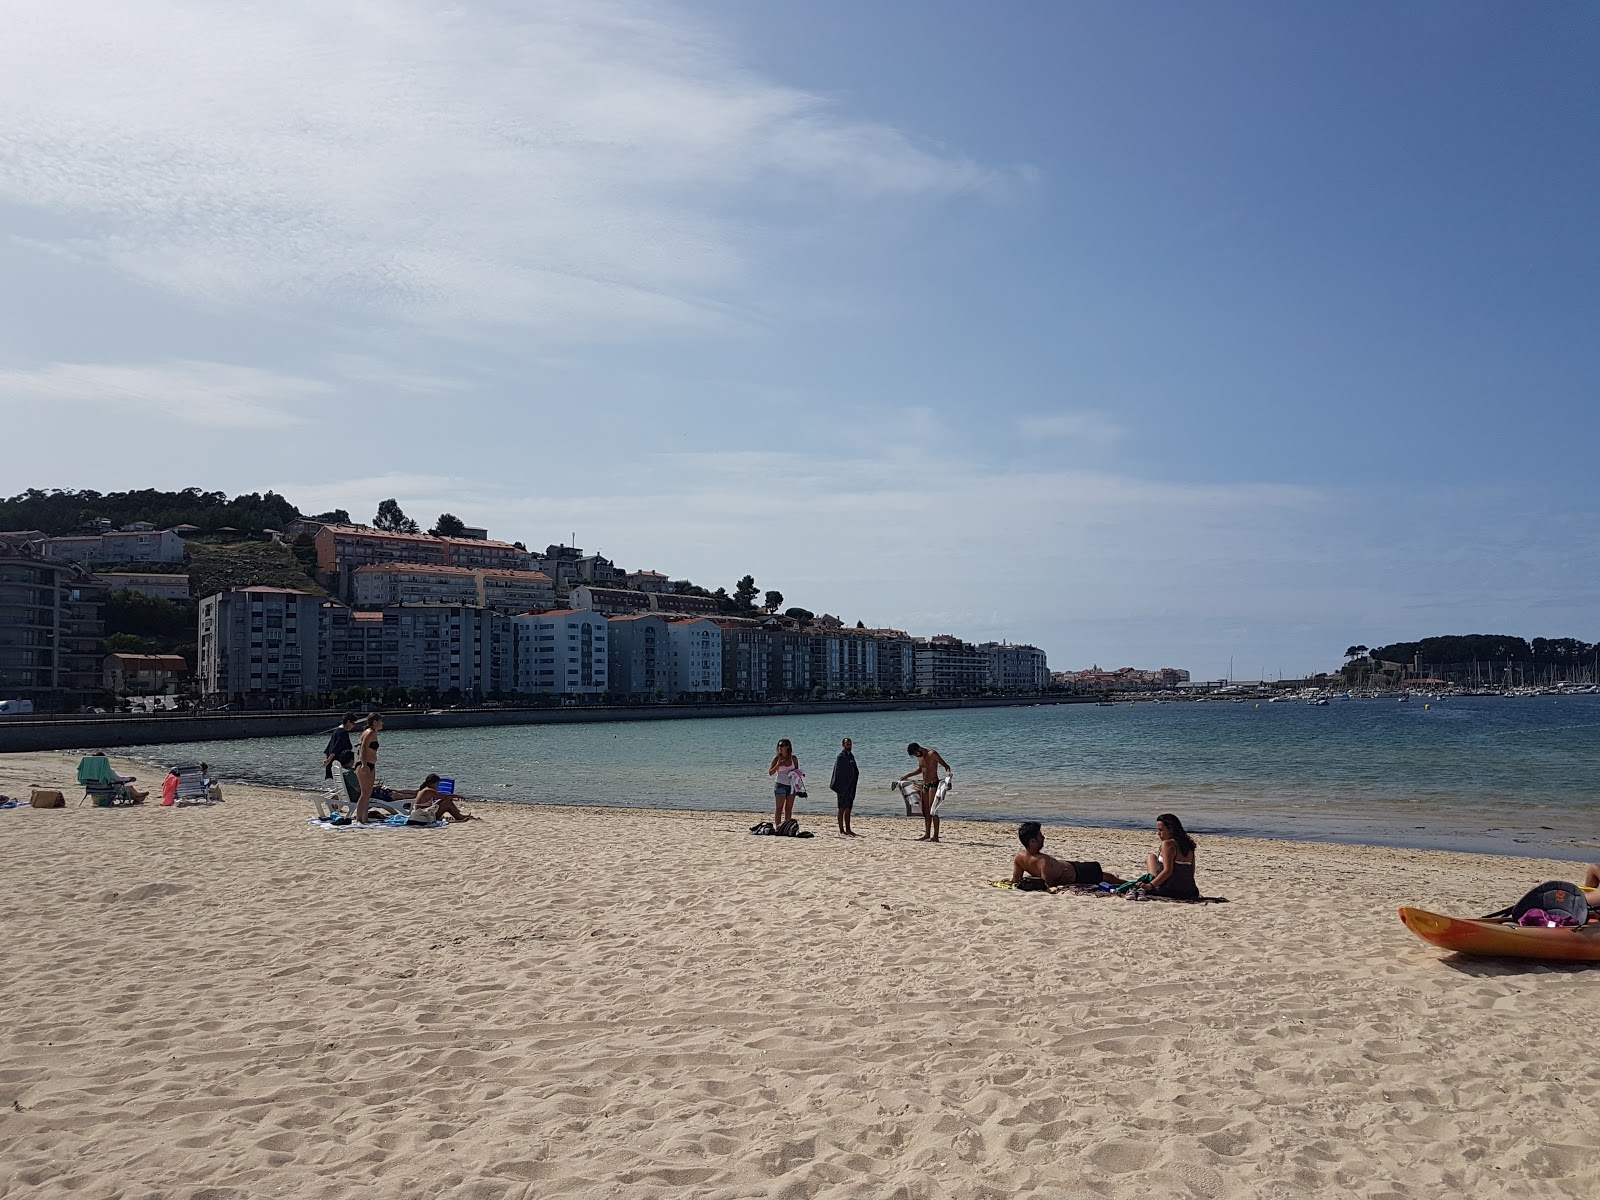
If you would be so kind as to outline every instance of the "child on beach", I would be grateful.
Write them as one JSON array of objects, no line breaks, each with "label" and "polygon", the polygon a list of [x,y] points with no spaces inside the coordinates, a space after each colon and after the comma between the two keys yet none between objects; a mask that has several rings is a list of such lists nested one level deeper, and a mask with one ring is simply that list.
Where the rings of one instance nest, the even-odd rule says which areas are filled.
[{"label": "child on beach", "polygon": [[769,766],[769,776],[774,777],[774,799],[775,809],[773,824],[776,829],[791,819],[795,794],[800,791],[803,774],[789,738],[778,740],[775,755]]}]

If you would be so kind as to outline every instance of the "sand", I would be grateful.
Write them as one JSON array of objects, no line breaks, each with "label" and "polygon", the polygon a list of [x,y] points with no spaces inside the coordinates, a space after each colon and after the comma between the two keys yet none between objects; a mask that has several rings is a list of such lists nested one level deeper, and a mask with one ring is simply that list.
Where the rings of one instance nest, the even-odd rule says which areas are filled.
[{"label": "sand", "polygon": [[[916,845],[910,822],[865,819],[854,842],[831,836],[832,816],[811,800],[814,840],[752,839],[740,815],[478,806],[488,821],[436,831],[309,829],[304,794],[227,785],[227,804],[207,809],[0,811],[0,866],[8,907],[0,1001],[0,1197],[779,1197],[1577,1197],[1600,1191],[1600,1090],[1588,1050],[1600,1011],[1600,970],[1459,961],[1414,940],[1393,915],[1402,901],[1466,915],[1483,911],[1573,864],[1413,851],[1202,838],[1199,881],[1232,904],[1198,907],[992,890],[1014,850],[1009,828],[950,820],[944,846]],[[1050,850],[1133,870],[1151,839],[1117,832],[1050,830]],[[0,758],[0,792],[71,775],[60,755]]]}]

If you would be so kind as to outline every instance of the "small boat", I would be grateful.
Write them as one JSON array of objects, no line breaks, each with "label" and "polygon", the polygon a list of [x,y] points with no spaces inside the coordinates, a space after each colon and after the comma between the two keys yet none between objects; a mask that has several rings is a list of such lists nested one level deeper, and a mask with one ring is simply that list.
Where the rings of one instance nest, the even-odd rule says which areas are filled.
[{"label": "small boat", "polygon": [[1399,916],[1409,930],[1429,944],[1469,956],[1522,958],[1574,962],[1600,962],[1600,922],[1593,921],[1578,927],[1553,928],[1541,926],[1525,927],[1493,920],[1453,918],[1412,907],[1400,907]]},{"label": "small boat", "polygon": [[1307,701],[1308,705],[1313,706],[1328,706],[1330,701],[1326,698],[1317,698]]}]

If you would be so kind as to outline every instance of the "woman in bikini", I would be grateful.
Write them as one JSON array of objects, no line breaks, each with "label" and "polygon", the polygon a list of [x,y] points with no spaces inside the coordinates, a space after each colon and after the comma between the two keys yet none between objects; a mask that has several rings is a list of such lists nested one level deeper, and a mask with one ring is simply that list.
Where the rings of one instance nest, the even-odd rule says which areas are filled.
[{"label": "woman in bikini", "polygon": [[412,812],[406,823],[413,825],[428,825],[444,816],[458,822],[480,819],[459,809],[451,795],[441,794],[437,789],[441,777],[435,773],[429,773],[415,794]]},{"label": "woman in bikini", "polygon": [[1195,880],[1196,843],[1184,828],[1178,816],[1168,813],[1158,816],[1156,826],[1161,845],[1159,853],[1147,856],[1147,869],[1155,878],[1138,889],[1148,895],[1187,900],[1199,899],[1199,894]]},{"label": "woman in bikini", "polygon": [[379,743],[378,736],[383,727],[383,716],[378,713],[372,713],[367,716],[366,727],[359,740],[356,771],[359,784],[359,794],[355,818],[356,823],[365,823],[375,784]]},{"label": "woman in bikini", "polygon": [[775,813],[773,823],[775,829],[791,819],[795,793],[800,789],[801,772],[798,760],[794,753],[791,741],[786,738],[778,741],[775,755],[769,766],[769,776],[775,777],[774,788]]}]

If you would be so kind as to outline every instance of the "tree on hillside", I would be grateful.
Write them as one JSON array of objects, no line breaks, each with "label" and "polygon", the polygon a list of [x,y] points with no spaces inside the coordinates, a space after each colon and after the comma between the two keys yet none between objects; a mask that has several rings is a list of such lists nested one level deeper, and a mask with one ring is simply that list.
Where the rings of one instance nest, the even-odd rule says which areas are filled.
[{"label": "tree on hillside", "polygon": [[1363,645],[1356,645],[1348,648],[1344,653],[1345,659],[1352,659],[1364,656],[1368,653],[1369,648]]},{"label": "tree on hillside", "polygon": [[775,610],[779,608],[783,603],[784,597],[780,591],[774,590],[767,590],[764,595],[765,601],[765,607]]},{"label": "tree on hillside", "polygon": [[419,532],[418,523],[405,515],[394,497],[382,501],[379,505],[373,522],[374,528],[385,532],[414,534]]},{"label": "tree on hillside", "polygon": [[351,519],[348,510],[342,509],[334,509],[308,518],[310,520],[328,524],[351,524]]},{"label": "tree on hillside", "polygon": [[752,575],[747,574],[737,582],[733,595],[733,599],[736,605],[741,608],[752,608],[759,589]]},{"label": "tree on hillside", "polygon": [[815,618],[815,614],[809,610],[798,607],[792,607],[784,612],[784,616],[794,620],[801,624],[810,624]]},{"label": "tree on hillside", "polygon": [[458,517],[447,512],[441,514],[429,532],[432,536],[443,537],[460,537],[466,529],[465,523]]},{"label": "tree on hillside", "polygon": [[729,596],[725,588],[719,587],[712,593],[712,597],[717,603],[719,610],[724,611],[729,611],[734,605],[734,601]]}]

